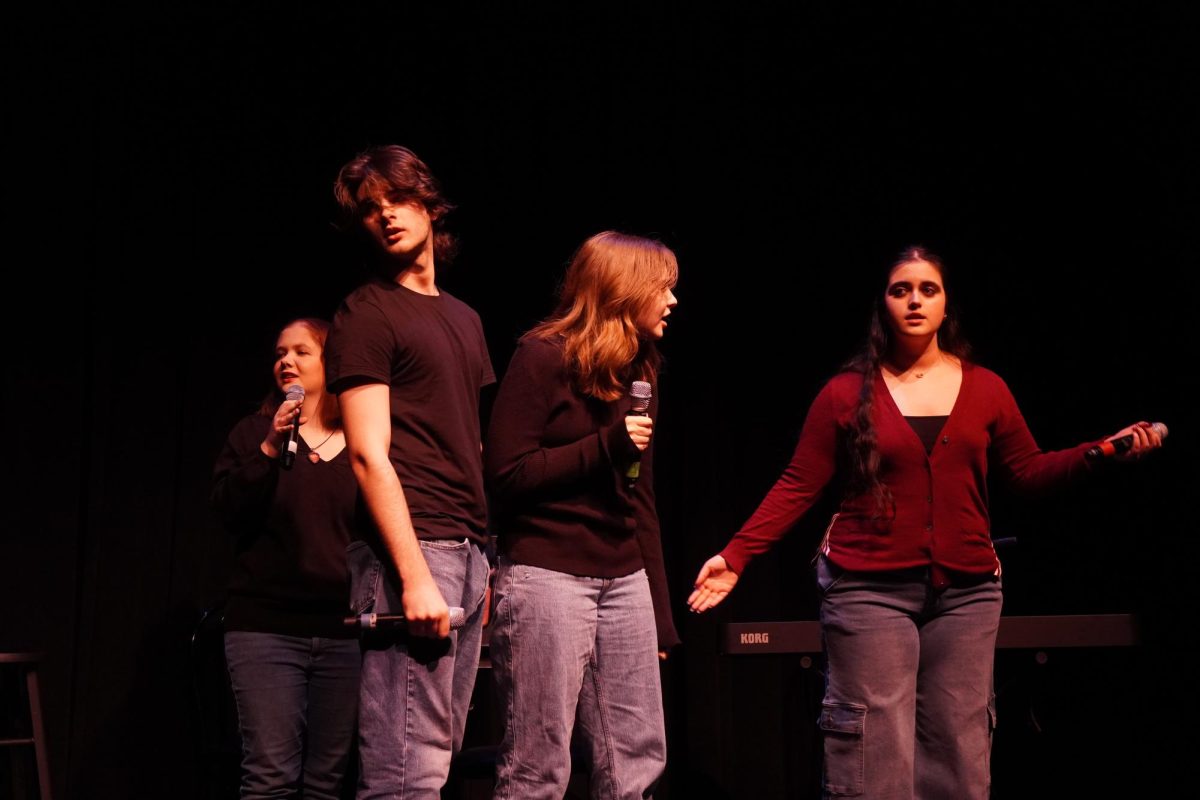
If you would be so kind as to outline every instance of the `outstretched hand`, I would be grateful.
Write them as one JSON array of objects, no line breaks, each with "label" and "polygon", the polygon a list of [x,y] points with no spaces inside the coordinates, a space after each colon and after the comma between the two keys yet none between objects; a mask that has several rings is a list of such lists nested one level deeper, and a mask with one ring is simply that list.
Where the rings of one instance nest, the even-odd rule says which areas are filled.
[{"label": "outstretched hand", "polygon": [[718,554],[704,563],[696,578],[693,591],[688,599],[689,608],[694,612],[701,613],[717,605],[724,600],[737,583],[739,576],[727,566],[725,559]]}]

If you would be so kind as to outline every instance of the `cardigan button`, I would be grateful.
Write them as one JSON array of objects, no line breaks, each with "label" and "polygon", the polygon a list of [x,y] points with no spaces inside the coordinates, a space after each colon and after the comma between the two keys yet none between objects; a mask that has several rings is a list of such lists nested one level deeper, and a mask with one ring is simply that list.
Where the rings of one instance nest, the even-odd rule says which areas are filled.
[{"label": "cardigan button", "polygon": [[945,436],[941,439],[943,444],[948,444],[949,440],[949,436]]}]

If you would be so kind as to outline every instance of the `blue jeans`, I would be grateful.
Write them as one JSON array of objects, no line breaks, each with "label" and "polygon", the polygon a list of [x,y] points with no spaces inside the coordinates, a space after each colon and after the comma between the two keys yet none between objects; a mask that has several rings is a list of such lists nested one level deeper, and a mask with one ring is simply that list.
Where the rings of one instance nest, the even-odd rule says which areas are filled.
[{"label": "blue jeans", "polygon": [[826,691],[819,723],[825,738],[824,786],[827,796],[898,800],[917,798],[953,798],[957,800],[985,800],[989,797],[991,737],[995,722],[993,686],[994,651],[1002,600],[1000,580],[989,575],[975,583],[934,591],[924,569],[879,573],[843,572],[822,556],[818,563],[818,583],[822,591],[820,615],[827,662]]},{"label": "blue jeans", "polygon": [[[403,632],[364,636],[359,725],[360,776],[358,800],[373,798],[438,798],[448,776],[451,758],[461,748],[468,709],[479,665],[483,604],[489,566],[481,548],[466,540],[421,540],[420,549],[446,604],[465,608],[466,622],[444,639],[409,637]],[[382,562],[364,542],[355,542],[346,550],[352,585],[352,607],[355,613],[402,614],[399,580],[394,570]]]},{"label": "blue jeans", "polygon": [[648,581],[644,569],[616,579],[588,578],[501,560],[496,580],[497,604],[490,645],[498,696],[507,723],[497,767],[496,800],[562,799],[571,774],[570,746],[575,725],[591,759],[590,797],[618,800],[650,797],[666,766],[666,745],[655,624]]},{"label": "blue jeans", "polygon": [[337,800],[353,740],[358,700],[360,653],[358,640],[298,637],[258,632],[228,631],[224,638],[226,660],[237,705],[243,748],[241,798],[276,798],[302,796],[310,800]]}]

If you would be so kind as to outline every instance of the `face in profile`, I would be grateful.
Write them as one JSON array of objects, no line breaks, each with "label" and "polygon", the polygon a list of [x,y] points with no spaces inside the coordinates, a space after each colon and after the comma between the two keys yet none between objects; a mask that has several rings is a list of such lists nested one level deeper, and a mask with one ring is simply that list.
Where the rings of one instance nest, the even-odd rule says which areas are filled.
[{"label": "face in profile", "polygon": [[887,322],[897,336],[928,336],[936,334],[945,317],[946,305],[946,296],[940,271],[932,264],[922,259],[901,263],[890,274],[885,296],[885,303]]},{"label": "face in profile", "polygon": [[651,340],[658,340],[662,338],[668,323],[666,319],[677,304],[677,299],[673,293],[671,286],[664,286],[661,291],[655,294],[643,310],[638,321],[638,326],[642,334]]},{"label": "face in profile", "polygon": [[288,387],[297,384],[301,385],[308,394],[324,391],[325,381],[323,358],[323,350],[309,327],[301,323],[295,323],[283,329],[278,338],[275,350],[274,374],[277,385],[282,392]]},{"label": "face in profile", "polygon": [[360,223],[370,239],[383,253],[399,260],[412,261],[428,249],[432,253],[433,241],[432,220],[424,205],[419,201],[394,190],[383,193],[369,191],[364,184],[357,197],[360,210]]}]

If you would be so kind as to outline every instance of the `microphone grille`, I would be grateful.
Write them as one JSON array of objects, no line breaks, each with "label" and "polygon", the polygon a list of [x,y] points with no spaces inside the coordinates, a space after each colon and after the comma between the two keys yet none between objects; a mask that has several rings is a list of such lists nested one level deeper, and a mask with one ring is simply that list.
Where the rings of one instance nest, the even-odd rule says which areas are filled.
[{"label": "microphone grille", "polygon": [[651,383],[644,381],[633,381],[630,390],[630,396],[633,398],[632,409],[638,412],[643,412],[648,409],[652,393]]},{"label": "microphone grille", "polygon": [[1165,439],[1169,432],[1168,427],[1164,423],[1160,422],[1154,422],[1152,427],[1155,431],[1159,433],[1161,439]]},{"label": "microphone grille", "polygon": [[303,387],[297,383],[285,389],[285,400],[292,401],[303,401],[305,396],[305,391]]}]

